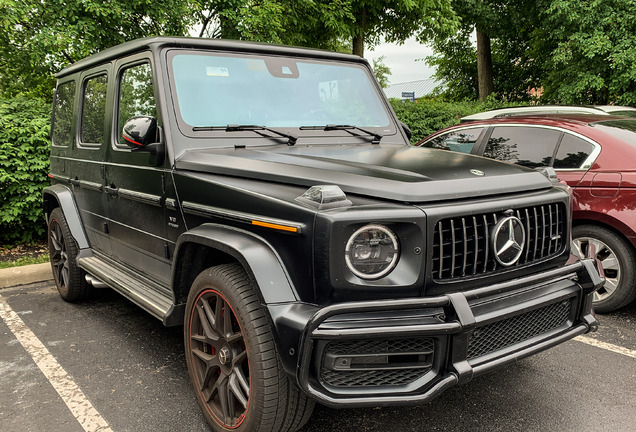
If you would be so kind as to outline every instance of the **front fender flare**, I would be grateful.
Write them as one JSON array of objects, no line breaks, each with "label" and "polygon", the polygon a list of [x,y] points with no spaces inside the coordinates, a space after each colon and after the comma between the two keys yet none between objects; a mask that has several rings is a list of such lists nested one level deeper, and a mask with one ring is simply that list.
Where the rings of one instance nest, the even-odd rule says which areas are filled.
[{"label": "front fender flare", "polygon": [[[223,225],[209,223],[201,225],[182,234],[178,239],[175,254],[175,263],[179,262],[180,250],[188,243],[200,244],[220,251],[233,257],[242,265],[255,285],[258,294],[265,304],[278,304],[298,301],[298,297],[290,278],[278,255],[274,249],[265,239],[250,232],[236,228]],[[177,286],[177,266],[173,266],[173,286]]]}]

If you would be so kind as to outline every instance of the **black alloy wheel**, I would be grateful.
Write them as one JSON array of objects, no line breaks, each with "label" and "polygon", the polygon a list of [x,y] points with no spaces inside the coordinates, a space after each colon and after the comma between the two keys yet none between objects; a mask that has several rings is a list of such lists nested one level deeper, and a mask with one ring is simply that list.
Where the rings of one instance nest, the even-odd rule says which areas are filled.
[{"label": "black alloy wheel", "polygon": [[190,353],[197,385],[211,413],[219,424],[227,428],[237,428],[243,421],[248,408],[250,391],[250,373],[248,356],[241,328],[234,312],[225,298],[215,290],[211,289],[202,292],[196,299],[190,325]]},{"label": "black alloy wheel", "polygon": [[49,217],[48,232],[48,239],[49,253],[52,271],[56,286],[61,297],[65,301],[72,302],[86,298],[91,294],[91,286],[85,281],[85,273],[82,269],[78,267],[76,260],[77,259],[78,249],[72,237],[63,213],[60,208],[56,208],[51,213]]}]

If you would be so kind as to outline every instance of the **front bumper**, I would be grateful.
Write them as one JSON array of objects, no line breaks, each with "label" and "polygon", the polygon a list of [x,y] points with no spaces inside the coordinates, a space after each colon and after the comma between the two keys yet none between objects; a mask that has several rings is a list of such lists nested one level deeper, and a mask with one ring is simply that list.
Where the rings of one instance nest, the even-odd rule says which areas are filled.
[{"label": "front bumper", "polygon": [[298,383],[305,392],[318,401],[331,407],[355,407],[415,404],[430,400],[452,385],[464,383],[480,374],[559,344],[581,334],[596,330],[598,324],[592,312],[592,293],[604,283],[591,260],[582,260],[558,269],[499,284],[464,292],[414,299],[344,303],[320,309],[306,323],[299,354],[297,374]]}]

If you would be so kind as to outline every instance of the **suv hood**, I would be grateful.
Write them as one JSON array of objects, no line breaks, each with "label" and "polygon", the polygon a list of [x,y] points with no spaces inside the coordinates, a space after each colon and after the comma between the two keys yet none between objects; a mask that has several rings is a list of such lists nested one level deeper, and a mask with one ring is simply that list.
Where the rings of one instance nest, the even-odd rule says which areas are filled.
[{"label": "suv hood", "polygon": [[[480,157],[440,150],[419,147],[374,145],[363,145],[337,146],[251,147],[234,149],[199,149],[187,151],[175,163],[175,169],[227,175],[308,187],[324,184],[337,184],[344,192],[405,202],[425,202],[537,190],[551,187],[551,183],[541,173],[525,168]],[[475,174],[475,170],[482,171],[484,175]]]}]

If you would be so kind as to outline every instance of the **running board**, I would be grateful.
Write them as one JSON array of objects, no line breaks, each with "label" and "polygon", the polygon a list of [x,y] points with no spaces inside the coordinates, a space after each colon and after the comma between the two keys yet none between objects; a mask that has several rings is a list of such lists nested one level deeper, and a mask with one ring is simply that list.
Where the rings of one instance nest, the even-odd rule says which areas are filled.
[{"label": "running board", "polygon": [[79,266],[88,273],[124,296],[157,318],[166,323],[166,318],[170,315],[173,310],[173,300],[160,292],[166,288],[139,274],[132,275],[121,268],[121,267],[111,263],[107,260],[95,255],[82,257],[81,254],[78,260]]}]

